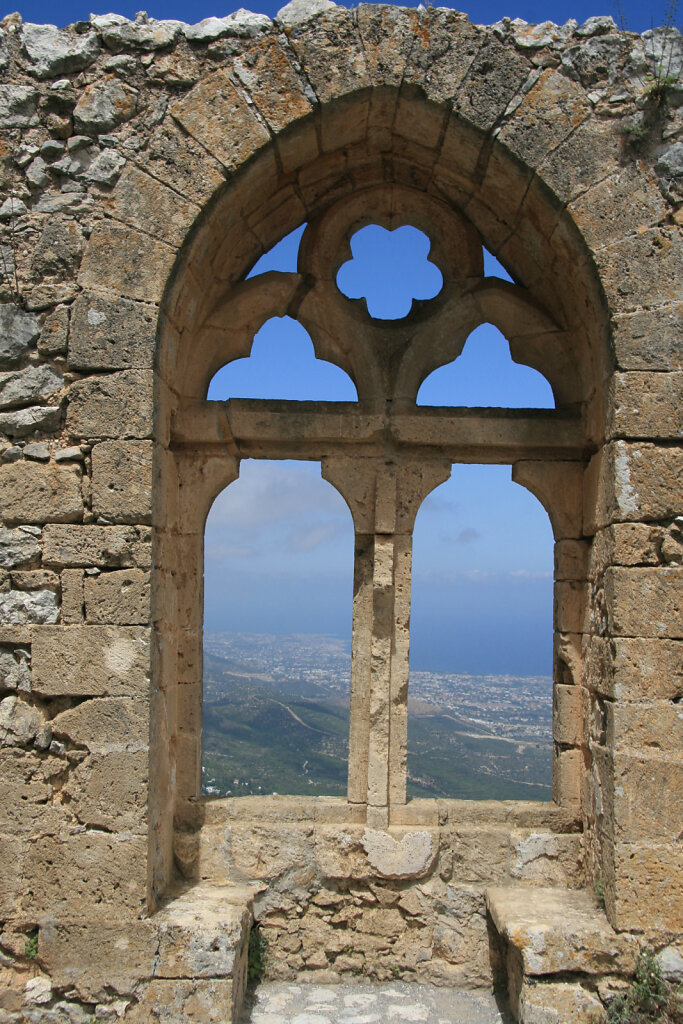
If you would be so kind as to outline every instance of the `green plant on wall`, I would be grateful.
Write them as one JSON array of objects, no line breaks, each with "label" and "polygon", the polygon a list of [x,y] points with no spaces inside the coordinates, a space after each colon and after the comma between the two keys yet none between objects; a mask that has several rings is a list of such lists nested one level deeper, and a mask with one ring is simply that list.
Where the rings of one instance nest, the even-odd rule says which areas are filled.
[{"label": "green plant on wall", "polygon": [[259,982],[265,974],[266,966],[267,938],[261,931],[258,925],[254,924],[249,935],[247,969],[247,975],[249,982]]},{"label": "green plant on wall", "polygon": [[653,951],[646,949],[640,952],[633,982],[625,993],[615,996],[609,1005],[607,1015],[607,1024],[683,1024],[683,993],[670,984],[663,978],[660,965]]}]

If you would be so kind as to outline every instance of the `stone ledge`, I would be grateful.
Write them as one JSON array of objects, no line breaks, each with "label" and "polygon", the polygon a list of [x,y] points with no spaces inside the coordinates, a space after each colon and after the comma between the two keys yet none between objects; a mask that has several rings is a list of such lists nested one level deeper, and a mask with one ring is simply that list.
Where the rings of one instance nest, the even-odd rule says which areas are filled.
[{"label": "stone ledge", "polygon": [[499,935],[521,955],[524,974],[537,977],[570,972],[595,975],[618,972],[632,973],[635,968],[638,946],[634,936],[617,934],[609,924],[603,911],[597,908],[591,895],[584,890],[568,890],[556,888],[523,886],[487,888],[486,899],[487,907]]}]

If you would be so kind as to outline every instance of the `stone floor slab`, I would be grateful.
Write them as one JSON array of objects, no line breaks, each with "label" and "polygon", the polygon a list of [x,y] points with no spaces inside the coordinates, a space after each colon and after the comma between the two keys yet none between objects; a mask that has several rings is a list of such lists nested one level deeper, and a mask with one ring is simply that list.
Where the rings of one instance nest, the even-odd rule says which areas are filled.
[{"label": "stone floor slab", "polygon": [[493,995],[483,990],[471,991],[415,983],[395,982],[379,984],[359,980],[340,984],[322,986],[282,982],[264,982],[248,995],[240,1024],[510,1024],[511,1019],[499,1008]]}]

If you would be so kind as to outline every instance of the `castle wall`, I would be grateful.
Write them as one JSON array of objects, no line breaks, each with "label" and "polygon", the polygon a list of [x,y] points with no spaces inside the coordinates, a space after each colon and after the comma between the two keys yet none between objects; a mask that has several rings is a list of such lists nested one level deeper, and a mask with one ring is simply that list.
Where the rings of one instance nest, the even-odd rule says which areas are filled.
[{"label": "castle wall", "polygon": [[[680,81],[658,93],[651,86],[663,59],[680,75],[680,35],[620,33],[608,18],[568,24],[475,26],[457,12],[362,5],[356,10],[295,0],[275,20],[244,13],[195,26],[103,16],[61,31],[8,16],[0,27],[0,513],[0,973],[0,1011],[17,1020],[26,999],[35,1018],[61,1002],[142,1019],[181,1019],[196,995],[197,964],[186,963],[176,993],[171,971],[150,990],[161,927],[157,911],[182,882],[246,884],[286,975],[301,970],[367,971],[484,984],[492,977],[483,892],[489,882],[602,886],[610,924],[662,947],[678,941],[683,915],[680,886],[682,637],[681,236]],[[290,804],[197,806],[201,741],[201,574],[204,517],[214,495],[237,475],[239,459],[278,446],[283,458],[315,435],[321,461],[344,457],[325,420],[298,423],[296,433],[242,405],[228,424],[201,392],[222,359],[238,357],[263,320],[299,303],[297,280],[242,293],[237,285],[259,255],[303,220],[322,225],[336,203],[362,203],[370,191],[410,197],[409,209],[448,211],[515,273],[521,296],[477,294],[477,315],[501,322],[514,354],[549,375],[564,420],[535,435],[505,422],[483,436],[473,424],[466,443],[444,441],[442,460],[503,461],[546,505],[556,536],[554,809],[403,805],[395,773],[369,819],[365,797],[293,813]],[[419,345],[392,375],[361,346],[349,357],[336,350],[313,292],[299,307],[313,340],[365,385],[363,435],[370,457],[381,457],[385,424],[373,402],[390,383],[396,400],[391,442],[407,450],[419,435],[409,396],[423,369]],[[381,836],[433,851],[410,875],[387,871]],[[205,859],[226,828],[231,830],[228,861]],[[423,961],[400,935],[406,926],[425,936]],[[388,536],[377,501],[366,529]],[[338,950],[329,933],[355,932]],[[291,876],[303,845],[304,876]],[[423,437],[434,452],[436,428]]]}]

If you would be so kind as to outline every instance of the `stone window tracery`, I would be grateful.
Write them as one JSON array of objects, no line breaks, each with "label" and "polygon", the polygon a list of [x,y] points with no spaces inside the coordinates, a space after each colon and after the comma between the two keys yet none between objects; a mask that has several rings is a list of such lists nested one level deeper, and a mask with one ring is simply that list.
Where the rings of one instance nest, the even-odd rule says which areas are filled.
[{"label": "stone window tracery", "polygon": [[[240,458],[319,460],[323,476],[342,494],[353,515],[355,536],[348,802],[364,809],[370,826],[385,827],[406,801],[407,702],[412,533],[416,513],[425,497],[449,476],[454,463],[493,463],[514,465],[514,477],[544,500],[548,460],[583,458],[584,446],[578,399],[580,384],[564,331],[516,283],[485,275],[483,239],[461,212],[424,193],[395,185],[365,189],[330,204],[302,230],[296,271],[264,271],[228,287],[198,331],[205,364],[187,363],[186,394],[202,402],[209,379],[221,365],[249,355],[255,333],[269,318],[291,316],[309,333],[316,356],[343,369],[357,386],[358,402],[306,402],[248,399],[204,403],[206,428],[217,439],[205,449],[216,466],[221,466],[216,442],[236,456],[234,478]],[[508,339],[513,360],[544,374],[552,388],[558,409],[452,408],[417,406],[417,391],[432,371],[458,358],[470,334],[483,323],[494,324]],[[408,315],[391,321],[371,317],[364,300],[349,299],[338,289],[338,270],[352,258],[351,238],[366,225],[377,225],[389,231],[411,224],[430,239],[429,259],[442,275],[442,287],[431,300],[414,302]],[[183,438],[183,410],[176,417],[176,434]]]}]

